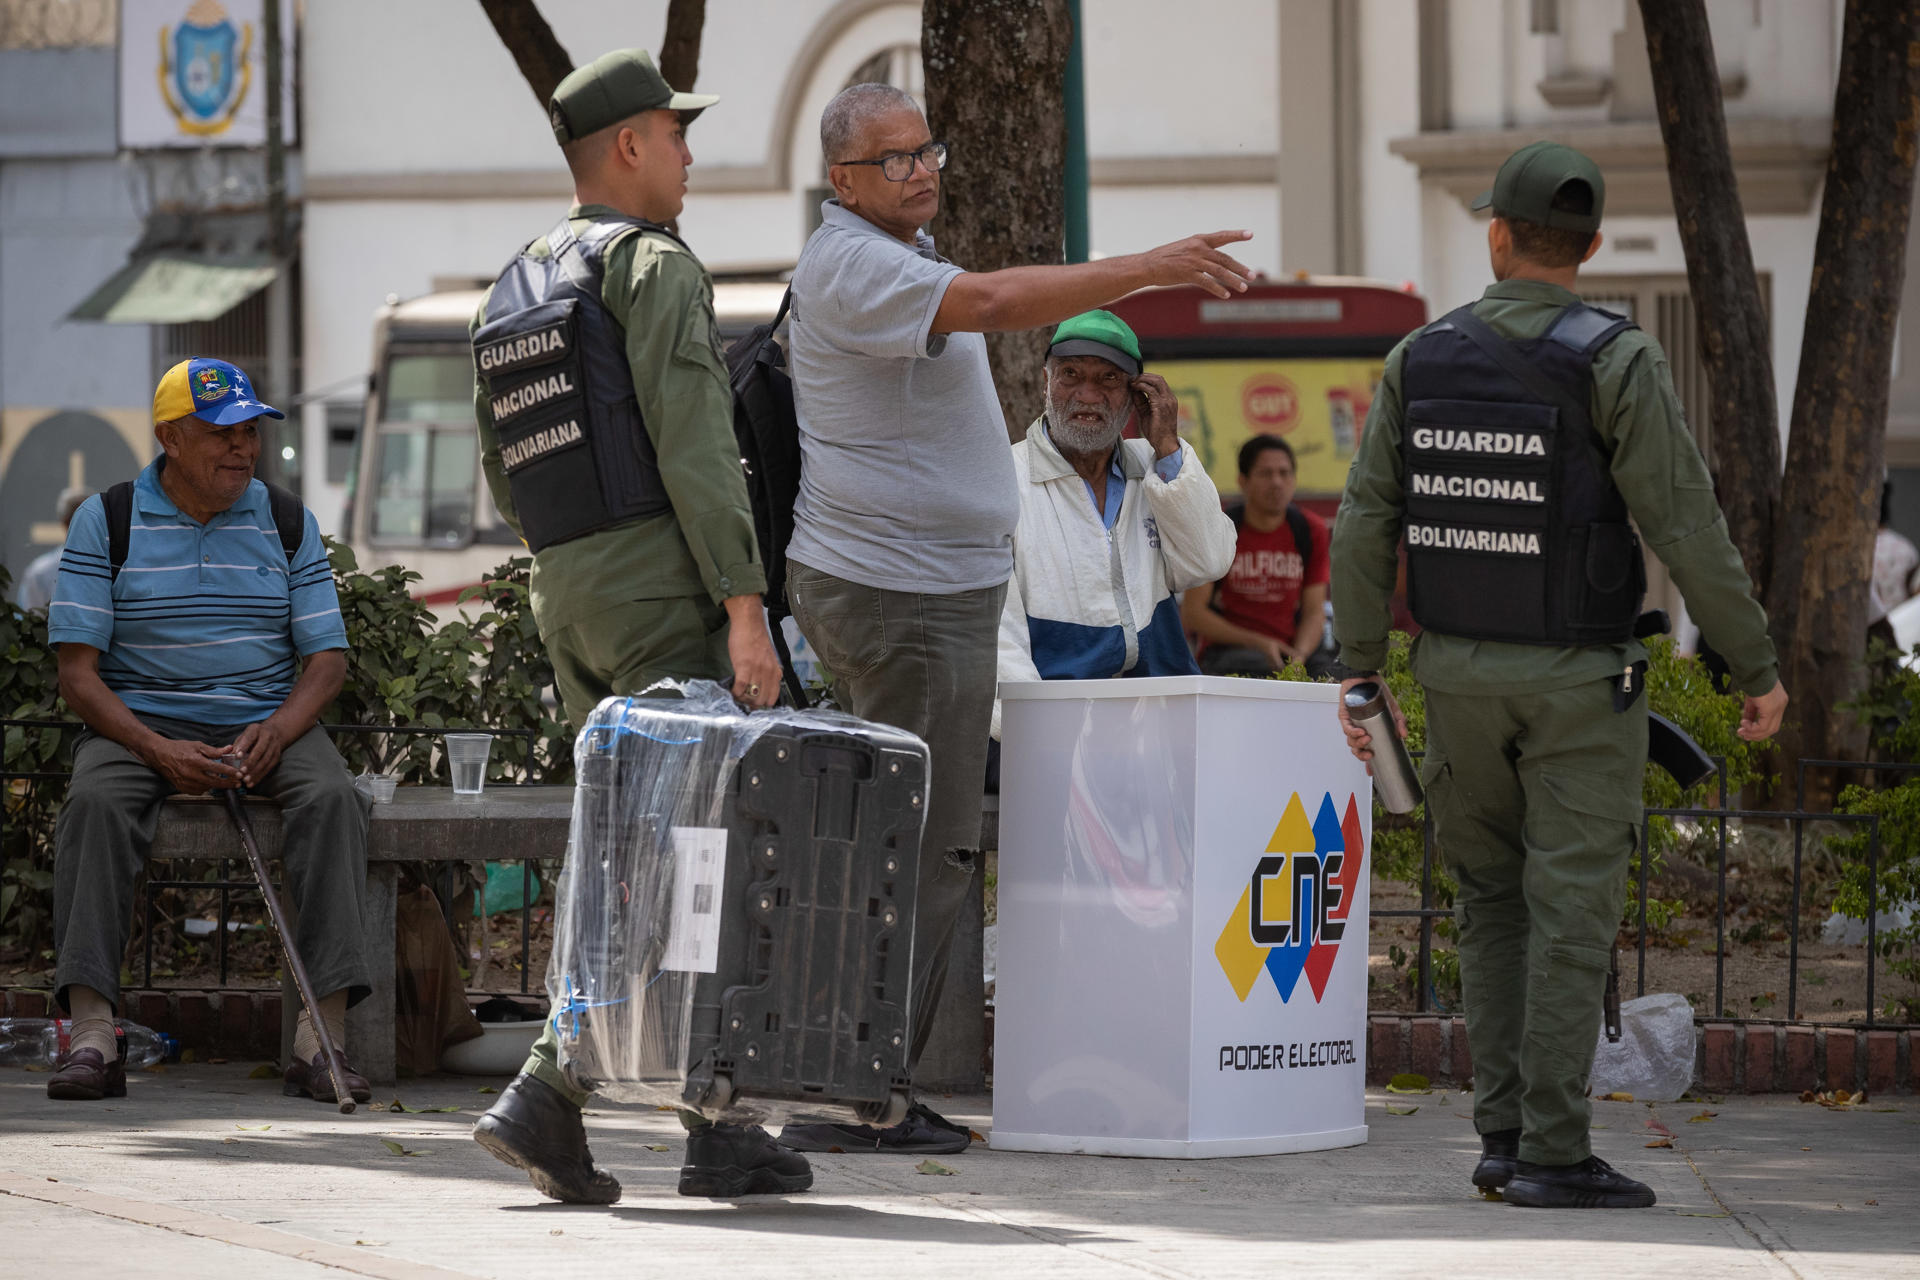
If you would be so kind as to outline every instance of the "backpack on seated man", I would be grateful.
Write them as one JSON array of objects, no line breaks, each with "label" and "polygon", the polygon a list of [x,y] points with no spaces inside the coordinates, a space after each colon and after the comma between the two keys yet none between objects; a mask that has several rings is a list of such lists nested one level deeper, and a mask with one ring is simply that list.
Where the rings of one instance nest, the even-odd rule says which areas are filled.
[{"label": "backpack on seated man", "polygon": [[[134,491],[134,481],[122,481],[101,492],[103,510],[108,532],[110,575],[116,579],[125,563],[129,550]],[[288,490],[263,480],[268,492],[270,508],[280,542],[290,567],[304,538],[304,509],[300,499]]]},{"label": "backpack on seated man", "polygon": [[757,327],[730,345],[726,356],[734,398],[734,427],[767,584],[764,600],[775,649],[781,661],[785,681],[796,706],[807,707],[810,701],[795,669],[781,624],[790,613],[785,596],[786,549],[794,530],[794,509],[800,485],[801,449],[791,380],[785,350],[776,334],[789,312],[793,294],[788,288],[771,322]]}]

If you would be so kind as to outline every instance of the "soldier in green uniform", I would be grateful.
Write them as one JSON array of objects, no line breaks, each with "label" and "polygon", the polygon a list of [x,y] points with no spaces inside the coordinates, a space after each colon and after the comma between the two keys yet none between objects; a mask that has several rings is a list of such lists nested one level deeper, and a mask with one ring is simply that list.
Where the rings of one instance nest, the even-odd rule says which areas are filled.
[{"label": "soldier in green uniform", "polygon": [[[1343,663],[1356,678],[1383,664],[1399,542],[1406,542],[1410,607],[1423,629],[1412,659],[1427,700],[1428,752],[1421,771],[1441,853],[1458,883],[1457,914],[1465,1014],[1475,1071],[1475,1121],[1484,1152],[1472,1180],[1518,1205],[1622,1208],[1653,1204],[1654,1192],[1590,1154],[1587,1085],[1601,1017],[1604,983],[1637,837],[1649,729],[1636,702],[1647,655],[1633,634],[1645,587],[1638,533],[1666,566],[1707,639],[1726,657],[1745,702],[1740,736],[1759,741],[1777,730],[1786,703],[1764,617],[1728,533],[1657,343],[1629,322],[1582,304],[1573,291],[1578,269],[1598,248],[1605,183],[1590,158],[1544,141],[1516,151],[1474,208],[1492,207],[1488,239],[1495,282],[1480,299],[1413,334],[1391,353],[1334,526],[1332,596]],[[1341,711],[1355,755],[1370,759],[1371,742]]]},{"label": "soldier in green uniform", "polygon": [[[476,409],[484,470],[498,510],[533,551],[532,606],[568,721],[580,727],[603,697],[638,693],[662,678],[731,680],[735,696],[755,707],[771,706],[781,679],[761,599],[765,583],[732,426],[732,400],[705,268],[664,224],[679,215],[686,189],[686,125],[717,98],[672,91],[643,49],[613,51],[564,78],[549,103],[550,122],[573,178],[576,201],[564,219],[510,261],[475,317]],[[498,1158],[527,1172],[541,1193],[568,1202],[613,1203],[621,1193],[618,1181],[593,1166],[580,1116],[586,1096],[558,1069],[556,1035],[549,1025],[521,1073],[475,1127],[475,1139]],[[777,1147],[761,1128],[711,1124],[686,1112],[689,1137],[681,1193],[715,1196],[806,1190],[812,1177],[804,1158]]]}]

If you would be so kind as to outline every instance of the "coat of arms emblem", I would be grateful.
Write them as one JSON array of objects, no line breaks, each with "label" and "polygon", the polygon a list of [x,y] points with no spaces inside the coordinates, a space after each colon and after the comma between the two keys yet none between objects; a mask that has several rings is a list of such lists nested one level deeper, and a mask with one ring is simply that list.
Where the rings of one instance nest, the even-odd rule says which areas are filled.
[{"label": "coat of arms emblem", "polygon": [[251,73],[250,56],[254,24],[235,24],[218,0],[194,0],[179,25],[161,28],[159,78],[162,95],[183,133],[211,137],[229,128],[248,92]]}]

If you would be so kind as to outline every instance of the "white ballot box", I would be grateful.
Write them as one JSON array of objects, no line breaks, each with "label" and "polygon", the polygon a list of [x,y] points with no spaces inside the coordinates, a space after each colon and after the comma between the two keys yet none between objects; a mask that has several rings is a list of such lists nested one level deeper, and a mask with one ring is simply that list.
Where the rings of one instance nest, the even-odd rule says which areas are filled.
[{"label": "white ballot box", "polygon": [[1256,1155],[1332,1148],[1363,1143],[1371,781],[1347,748],[1336,718],[1336,685],[1189,676],[1004,684],[992,1147],[1017,1150],[1164,1157]]}]

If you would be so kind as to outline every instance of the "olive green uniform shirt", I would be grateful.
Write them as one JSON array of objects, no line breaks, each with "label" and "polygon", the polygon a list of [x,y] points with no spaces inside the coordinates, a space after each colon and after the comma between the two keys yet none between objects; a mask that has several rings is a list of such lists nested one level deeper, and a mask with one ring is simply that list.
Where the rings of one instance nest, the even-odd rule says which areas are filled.
[{"label": "olive green uniform shirt", "polygon": [[[601,297],[608,311],[621,323],[638,404],[672,511],[658,517],[639,518],[546,548],[535,556],[531,577],[533,611],[543,636],[626,601],[706,595],[716,603],[731,597],[762,593],[766,586],[733,427],[733,402],[714,312],[710,277],[693,253],[666,235],[644,232],[621,237],[605,257]],[[484,473],[501,516],[520,533],[484,386],[476,379],[475,403]],[[604,205],[575,205],[570,213],[576,235],[595,218],[622,216]],[[549,254],[544,237],[531,246],[536,257]],[[473,328],[481,324],[487,307],[484,298]]]},{"label": "olive green uniform shirt", "polygon": [[[1777,662],[1764,615],[1724,523],[1704,461],[1687,427],[1663,351],[1650,335],[1632,328],[1609,342],[1594,359],[1590,416],[1611,453],[1610,472],[1646,544],[1668,569],[1707,641],[1726,658],[1738,690],[1759,696],[1777,682]],[[1414,334],[1389,354],[1331,535],[1332,601],[1342,661],[1354,669],[1373,670],[1384,664],[1404,511],[1402,367]],[[1616,675],[1646,654],[1640,642],[1562,648],[1475,640],[1426,630],[1416,642],[1412,670],[1423,686],[1459,694],[1545,692]],[[1473,307],[1473,313],[1506,339],[1539,339],[1576,295],[1554,284],[1511,279],[1491,286]]]}]

